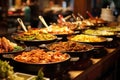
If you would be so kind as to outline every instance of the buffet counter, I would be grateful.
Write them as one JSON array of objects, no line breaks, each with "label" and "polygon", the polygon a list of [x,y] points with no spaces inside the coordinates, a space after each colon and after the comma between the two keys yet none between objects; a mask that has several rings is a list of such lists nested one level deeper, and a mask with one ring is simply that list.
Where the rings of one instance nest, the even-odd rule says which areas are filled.
[{"label": "buffet counter", "polygon": [[93,65],[92,65],[86,69],[84,70],[73,70],[69,71],[69,73],[71,77],[72,80],[118,80],[117,78],[118,76],[117,77],[118,62],[117,64],[118,60],[119,56],[120,58],[119,51],[120,50],[119,47],[116,48],[113,48],[107,49],[108,53],[107,55],[101,58],[91,58]]},{"label": "buffet counter", "polygon": [[[46,33],[42,33],[42,32],[33,36],[33,34],[37,33],[38,32],[42,30],[36,29],[32,29],[28,31],[23,33],[15,33],[9,37],[17,43],[22,44],[20,45],[14,45],[15,48],[16,47],[21,47],[21,49],[19,48],[14,52],[14,47],[12,50],[11,52],[1,53],[2,57],[1,55],[0,57],[6,60],[9,60],[11,65],[14,67],[15,72],[25,73],[28,74],[33,75],[37,75],[38,70],[43,67],[44,77],[51,79],[49,80],[120,80],[119,77],[120,70],[119,66],[120,67],[119,63],[120,59],[119,50],[120,52],[120,36],[118,35],[107,35],[107,38],[103,37],[100,38],[98,37],[90,36],[77,33],[71,32],[71,30],[67,30],[65,34],[56,34],[57,36]],[[58,53],[55,54],[55,51],[59,51],[59,49],[64,52],[64,49],[66,49],[66,52],[69,53],[70,56],[68,56],[68,54],[64,57],[65,53],[62,58],[60,57],[57,57],[59,61],[60,60],[64,58],[65,60],[55,63],[55,62],[50,64],[47,63],[46,59],[47,59],[51,59],[47,61],[54,61],[54,59],[56,56],[61,54],[62,57],[62,53]],[[43,60],[39,57],[38,57],[41,53],[44,58],[45,59],[43,63],[41,61],[41,63],[38,61]],[[54,54],[55,56],[48,58],[45,57],[42,53],[46,54],[47,57],[50,56],[49,53]],[[5,42],[9,40],[8,39],[4,37],[0,38]],[[63,31],[63,29],[56,28],[52,30],[54,30],[59,29],[59,33],[60,33],[60,30],[65,33],[65,31]],[[73,41],[79,39],[78,40],[78,42],[80,37],[81,41],[81,43],[76,42]],[[89,42],[86,42],[86,38],[87,38],[90,37],[89,39]],[[46,51],[46,52],[43,50],[37,49],[40,48],[47,50]],[[62,45],[62,46],[63,47],[58,49],[58,47]],[[89,44],[83,44],[82,42],[85,42]],[[52,48],[56,48],[57,50],[52,50]],[[72,48],[76,48],[75,49],[74,51],[70,51],[74,49]],[[120,30],[115,28],[115,29],[112,30]],[[14,53],[19,53],[20,54],[12,54]],[[47,38],[48,35],[51,38]],[[53,52],[49,52],[50,49]],[[33,52],[34,54],[34,60],[33,57]],[[99,42],[99,39],[102,40]],[[25,58],[24,57],[25,54],[26,55]],[[74,34],[71,36],[69,35]],[[90,41],[92,39],[93,41]],[[96,41],[94,40],[98,40],[98,41]],[[13,45],[11,45],[12,47],[13,47]],[[46,61],[46,65],[45,62],[45,60]],[[104,29],[106,28],[101,28]],[[28,34],[27,36],[25,35]],[[68,41],[65,40],[67,39]],[[61,37],[62,35],[62,39]],[[76,37],[77,35],[77,39]],[[78,48],[78,52],[77,50]]]},{"label": "buffet counter", "polygon": [[[53,79],[60,80],[120,80],[118,79],[119,77],[119,65],[120,67],[119,62],[119,57],[120,59],[119,50],[120,52],[119,39],[117,42],[116,40],[114,41],[115,43],[111,43],[110,41],[109,46],[104,47],[105,51],[106,52],[101,51],[101,49],[98,51],[100,51],[99,54],[96,55],[99,55],[105,53],[106,53],[105,55],[94,57],[96,56],[92,54],[96,54],[95,53],[91,53],[92,55],[90,55],[90,57],[88,61],[84,61],[83,59],[83,63],[81,60],[81,63],[78,59],[79,63],[80,64],[76,63],[78,64],[72,64],[75,62],[73,60],[73,63],[72,63],[72,59],[74,59],[72,56],[71,61],[72,65],[71,63],[68,68],[69,69],[65,68],[67,69],[64,68],[65,73],[61,74],[62,73],[58,74],[54,74],[51,80],[55,80]],[[12,63],[12,65],[15,67],[13,68],[18,70],[16,70],[16,72],[31,74],[31,73],[24,71],[24,72],[19,70],[22,68],[18,68],[18,69],[14,66],[15,64],[16,63]],[[114,46],[115,44],[116,42],[119,45]],[[84,69],[81,68],[85,67],[84,68]],[[22,67],[21,65],[20,67]],[[49,78],[48,76],[47,78]],[[67,71],[67,74],[66,72]]]}]

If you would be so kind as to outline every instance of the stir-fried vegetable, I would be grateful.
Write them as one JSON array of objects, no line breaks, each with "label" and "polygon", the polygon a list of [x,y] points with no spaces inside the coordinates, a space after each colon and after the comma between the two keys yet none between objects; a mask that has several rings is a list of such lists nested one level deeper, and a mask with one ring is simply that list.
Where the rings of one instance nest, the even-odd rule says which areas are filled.
[{"label": "stir-fried vegetable", "polygon": [[56,38],[56,36],[46,33],[37,33],[35,34],[22,34],[15,36],[15,39],[22,40],[52,40]]},{"label": "stir-fried vegetable", "polygon": [[8,64],[10,63],[9,62],[0,60],[0,80],[2,79],[9,80],[24,80],[24,78],[14,75],[14,71],[12,66]]},{"label": "stir-fried vegetable", "polygon": [[15,46],[13,51],[12,52],[20,51],[24,49],[20,46]]},{"label": "stir-fried vegetable", "polygon": [[12,74],[13,75],[14,74],[13,67],[9,65],[9,62],[0,60],[0,78],[10,78],[10,80],[14,79],[13,78]]},{"label": "stir-fried vegetable", "polygon": [[31,80],[46,80],[44,78],[44,74],[42,70],[42,67],[38,72],[38,73],[37,77],[35,77]]},{"label": "stir-fried vegetable", "polygon": [[108,35],[115,35],[115,33],[113,32],[108,31],[104,30],[97,30],[87,29],[89,30],[85,30],[84,33],[87,34],[94,35],[98,35],[99,37],[99,35],[103,36]]}]

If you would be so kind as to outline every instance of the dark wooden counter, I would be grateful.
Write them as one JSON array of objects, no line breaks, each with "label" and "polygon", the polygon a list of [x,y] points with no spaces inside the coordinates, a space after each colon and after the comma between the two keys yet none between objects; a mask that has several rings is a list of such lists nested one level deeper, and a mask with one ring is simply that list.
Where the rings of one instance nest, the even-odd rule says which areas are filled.
[{"label": "dark wooden counter", "polygon": [[116,47],[118,48],[113,48],[107,49],[108,53],[107,55],[101,58],[96,58],[98,59],[92,58],[91,59],[93,63],[93,65],[92,65],[88,68],[85,70],[69,71],[69,73],[71,76],[72,80],[120,80],[118,79],[119,77],[118,75],[119,71],[119,67],[118,67],[120,55],[119,53],[120,49],[120,47]]}]

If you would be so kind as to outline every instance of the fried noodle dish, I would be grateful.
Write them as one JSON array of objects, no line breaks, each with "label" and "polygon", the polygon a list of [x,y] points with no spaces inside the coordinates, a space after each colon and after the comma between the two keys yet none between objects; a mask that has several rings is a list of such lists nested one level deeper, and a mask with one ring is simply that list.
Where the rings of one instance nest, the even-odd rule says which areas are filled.
[{"label": "fried noodle dish", "polygon": [[14,57],[14,60],[21,62],[28,63],[37,64],[41,64],[52,63],[64,61],[68,59],[69,57],[70,56],[65,53],[63,54],[64,53],[49,51],[47,52],[42,49],[35,49],[27,52],[23,52],[23,53],[18,55]]}]

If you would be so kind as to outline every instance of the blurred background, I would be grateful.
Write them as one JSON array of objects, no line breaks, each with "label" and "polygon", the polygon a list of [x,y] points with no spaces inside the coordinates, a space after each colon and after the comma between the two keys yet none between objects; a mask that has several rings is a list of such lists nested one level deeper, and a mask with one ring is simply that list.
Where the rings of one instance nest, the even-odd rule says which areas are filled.
[{"label": "blurred background", "polygon": [[[86,11],[89,11],[95,18],[96,16],[100,17],[102,7],[103,8],[104,8],[108,7],[112,9],[114,15],[117,17],[119,16],[120,8],[120,1],[118,0],[58,0],[60,1],[56,0],[0,0],[0,27],[2,31],[1,33],[4,32],[8,31],[8,29],[13,29],[13,32],[15,28],[19,28],[19,25],[17,21],[16,20],[18,17],[22,19],[24,22],[26,26],[32,25],[30,26],[35,27],[41,27],[43,26],[41,22],[39,21],[38,16],[41,15],[43,16],[48,25],[52,23],[56,23],[58,18],[58,15],[61,14],[65,17],[72,14],[77,15],[79,12],[84,18],[88,18],[89,17],[86,13]],[[31,14],[28,13],[30,13],[29,9],[30,11],[31,9]],[[5,27],[2,26],[6,26],[6,27]],[[7,31],[6,28],[7,27]]]}]

